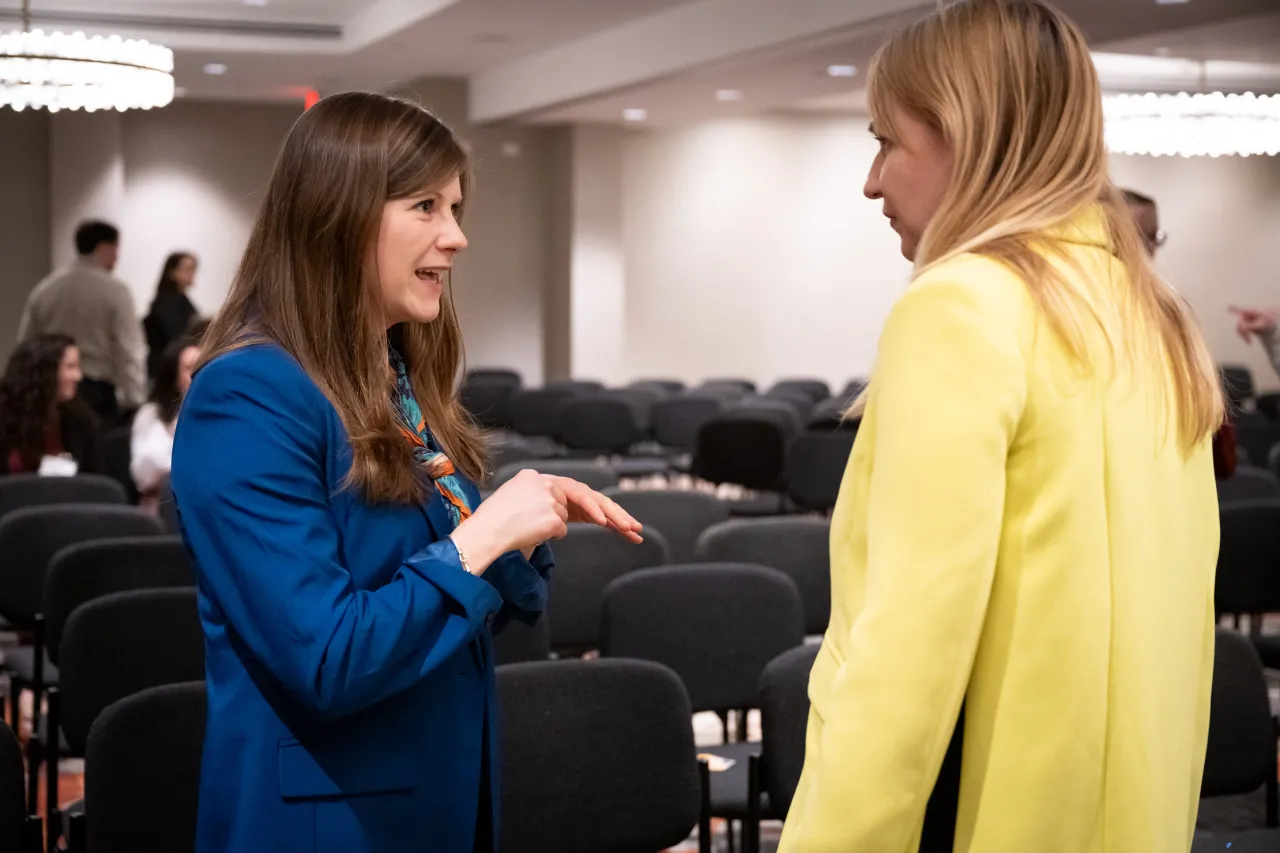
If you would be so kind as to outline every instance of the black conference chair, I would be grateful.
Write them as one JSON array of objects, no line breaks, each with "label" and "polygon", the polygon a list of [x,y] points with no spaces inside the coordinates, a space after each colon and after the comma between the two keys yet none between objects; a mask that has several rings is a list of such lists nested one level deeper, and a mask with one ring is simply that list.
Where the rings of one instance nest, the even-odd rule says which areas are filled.
[{"label": "black conference chair", "polygon": [[545,614],[532,626],[512,620],[493,640],[495,664],[500,665],[549,660],[551,653],[549,619]]},{"label": "black conference chair", "polygon": [[[1262,614],[1280,611],[1280,499],[1227,502],[1220,506],[1221,535],[1215,586],[1215,608],[1219,614]],[[1253,633],[1257,633],[1259,619],[1253,619]]]},{"label": "black conference chair", "polygon": [[803,770],[809,712],[808,684],[812,667],[821,647],[816,643],[792,649],[775,658],[765,669],[760,679],[762,741],[760,755],[748,758],[748,816],[746,822],[745,853],[759,853],[759,822],[764,818],[783,818],[789,810]]},{"label": "black conference chair", "polygon": [[669,561],[667,544],[659,532],[645,530],[643,544],[633,544],[609,530],[588,524],[570,524],[567,536],[552,544],[556,561],[547,614],[550,621],[551,643],[555,651],[567,654],[581,653],[599,648],[600,607],[605,590],[613,580],[638,569],[661,565]]},{"label": "black conference chair", "polygon": [[518,378],[514,382],[504,378],[487,378],[483,376],[469,375],[459,390],[459,399],[462,405],[472,416],[479,425],[487,429],[510,429],[513,424],[513,401],[520,388]]},{"label": "black conference chair", "polygon": [[672,379],[639,379],[628,384],[627,388],[656,390],[664,396],[679,394],[685,391],[686,386],[683,381]]},{"label": "black conference chair", "polygon": [[799,378],[781,380],[775,383],[765,395],[770,396],[777,394],[790,394],[797,393],[809,399],[811,405],[815,405],[830,397],[831,393],[830,387],[825,381],[817,379],[804,379]]},{"label": "black conference chair", "polygon": [[851,401],[857,398],[867,386],[867,380],[863,378],[854,378],[849,381],[842,390],[840,394],[841,397]]},{"label": "black conference chair", "polygon": [[40,819],[28,813],[26,802],[25,785],[25,766],[21,747],[17,737],[9,726],[0,721],[0,849],[12,850],[16,853],[43,853],[44,847]]},{"label": "black conference chair", "polygon": [[[55,555],[65,547],[90,540],[162,534],[164,529],[157,519],[133,507],[110,504],[65,503],[36,506],[15,510],[0,518],[0,612],[16,629],[30,633],[32,645],[9,650],[5,665],[11,671],[10,719],[16,723],[18,715],[18,696],[25,690],[33,691],[33,707],[39,709],[44,686],[59,677],[49,661],[45,628],[45,585],[47,573]],[[28,745],[32,771],[29,783],[30,805],[34,810],[36,799],[36,773],[41,759],[39,742],[34,738]]]},{"label": "black conference chair", "polygon": [[696,390],[704,393],[736,395],[742,397],[757,393],[756,383],[750,380],[733,378],[712,378],[704,381]]},{"label": "black conference chair", "polygon": [[193,853],[195,845],[198,795],[207,705],[205,685],[202,680],[154,687],[133,694],[111,704],[95,720],[87,737],[84,812],[71,818],[72,853]]},{"label": "black conference chair", "polygon": [[605,384],[596,380],[566,379],[553,379],[545,383],[546,389],[567,390],[577,395],[592,395],[605,391]]},{"label": "black conference chair", "polygon": [[811,415],[813,405],[806,396],[789,394],[775,397],[746,397],[735,406],[731,407],[731,411],[745,410],[774,419],[791,435],[798,433]]},{"label": "black conference chair", "polygon": [[1280,444],[1280,423],[1267,420],[1255,413],[1250,417],[1241,417],[1236,424],[1237,446],[1247,454],[1249,462],[1260,467],[1268,464],[1272,449]]},{"label": "black conference chair", "polygon": [[787,446],[796,432],[793,415],[775,410],[736,408],[724,412],[705,423],[699,431],[691,471],[696,476],[716,484],[729,483],[757,491],[776,494],[776,499],[758,511],[763,514],[778,514],[784,510],[781,493]]},{"label": "black conference chair", "polygon": [[183,541],[178,536],[145,536],[90,541],[73,545],[59,551],[50,563],[45,583],[46,631],[49,656],[54,666],[58,664],[60,645],[67,621],[79,605],[106,595],[143,589],[185,587],[195,585],[195,579]]},{"label": "black conference chair", "polygon": [[593,461],[550,458],[546,459],[530,459],[506,465],[495,472],[490,479],[489,488],[495,490],[523,470],[532,469],[544,474],[568,477],[579,481],[597,491],[617,486],[620,479],[617,470],[610,465]]},{"label": "black conference chair", "polygon": [[522,378],[518,371],[507,368],[473,368],[468,371],[467,378],[477,380],[511,385],[518,389],[522,386]]},{"label": "black conference chair", "polygon": [[806,429],[815,430],[848,430],[856,433],[861,418],[847,418],[845,414],[854,398],[838,397],[832,397],[815,406],[806,424]]},{"label": "black conference chair", "polygon": [[[204,641],[194,588],[168,588],[115,593],[92,600],[75,609],[66,625],[59,653],[61,686],[49,690],[46,738],[52,744],[60,728],[72,756],[84,756],[89,734],[95,720],[112,703],[151,687],[204,679]],[[52,850],[60,833],[61,819],[58,810],[58,778],[56,752],[48,749],[50,770],[46,775],[47,797],[46,830]]]},{"label": "black conference chair", "polygon": [[1277,727],[1271,713],[1267,686],[1261,662],[1248,639],[1232,631],[1217,629],[1216,638],[1208,741],[1201,797],[1214,797],[1246,794],[1265,787],[1267,827],[1280,827],[1280,803],[1277,780]]},{"label": "black conference chair", "polygon": [[570,451],[592,455],[624,455],[644,437],[634,406],[626,400],[600,395],[570,399],[562,404],[560,415],[560,440]]},{"label": "black conference chair", "polygon": [[1280,392],[1270,392],[1257,395],[1256,402],[1257,411],[1272,421],[1280,421]]},{"label": "black conference chair", "polygon": [[698,560],[708,562],[752,563],[777,569],[790,577],[799,589],[805,615],[805,633],[811,635],[819,635],[826,631],[830,612],[830,521],[824,518],[810,517],[776,517],[757,519],[734,519],[708,529],[699,539],[696,548]]},{"label": "black conference chair", "polygon": [[136,504],[140,498],[131,473],[131,427],[124,426],[107,431],[102,438],[103,470],[106,475],[120,484],[127,494],[129,503]]},{"label": "black conference chair", "polygon": [[104,475],[84,474],[72,477],[47,477],[34,474],[16,474],[0,477],[0,520],[11,511],[22,508],[55,504],[77,503],[82,504],[128,504],[128,494],[118,482]]},{"label": "black conference chair", "polygon": [[703,806],[706,774],[696,762],[689,700],[677,675],[651,662],[628,660],[530,662],[499,668],[496,676],[503,718],[502,847],[520,853],[650,853],[679,845],[698,825],[701,853],[710,852],[710,822]]},{"label": "black conference chair", "polygon": [[656,402],[651,409],[651,431],[655,441],[667,450],[682,453],[692,452],[696,446],[698,433],[702,426],[721,412],[726,404],[720,399],[710,395],[687,394]]},{"label": "black conference chair", "polygon": [[546,388],[521,391],[512,402],[512,427],[520,435],[531,438],[539,437],[549,441],[558,441],[561,427],[561,408],[563,403],[572,398],[577,397],[579,393],[569,388]]},{"label": "black conference chair", "polygon": [[745,742],[745,711],[759,706],[759,680],[766,665],[780,654],[803,643],[803,610],[795,582],[777,570],[755,565],[718,563],[668,566],[632,572],[611,583],[604,595],[601,619],[602,657],[647,659],[671,668],[681,677],[695,712],[714,711],[727,720],[728,711],[739,711],[739,741],[706,750],[734,761],[734,767],[711,776],[711,815],[740,821],[748,816],[747,758],[758,751],[758,744]]},{"label": "black conference chair", "polygon": [[1280,499],[1280,479],[1269,471],[1259,467],[1240,465],[1232,476],[1217,481],[1217,490],[1220,503],[1257,499]]},{"label": "black conference chair", "polygon": [[696,546],[698,539],[705,530],[730,518],[728,504],[712,495],[699,492],[679,490],[625,490],[614,488],[604,492],[645,526],[645,534],[652,530],[659,531],[670,549],[669,558],[674,563],[687,563],[696,561]]},{"label": "black conference chair", "polygon": [[801,509],[828,512],[834,507],[857,433],[849,430],[806,430],[793,440],[787,452],[784,474],[787,496]]},{"label": "black conference chair", "polygon": [[1253,399],[1256,395],[1256,387],[1250,368],[1244,365],[1234,364],[1220,365],[1220,373],[1228,402],[1234,411],[1241,411],[1247,401]]}]

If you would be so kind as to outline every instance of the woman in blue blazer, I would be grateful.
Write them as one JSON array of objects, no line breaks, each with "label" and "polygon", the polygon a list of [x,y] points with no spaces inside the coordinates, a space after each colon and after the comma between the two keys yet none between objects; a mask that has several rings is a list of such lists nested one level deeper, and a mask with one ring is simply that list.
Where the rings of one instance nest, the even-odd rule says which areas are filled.
[{"label": "woman in blue blazer", "polygon": [[483,441],[459,407],[452,390],[461,362],[460,334],[446,286],[453,257],[467,245],[458,223],[467,184],[467,156],[452,133],[422,108],[385,96],[354,93],[327,98],[302,116],[285,141],[227,303],[203,339],[204,357],[186,397],[175,435],[172,484],[182,532],[195,565],[207,652],[208,716],[199,807],[197,851],[431,851],[467,853],[497,849],[499,756],[491,635],[512,618],[532,623],[546,605],[552,556],[544,541],[563,535],[568,521],[594,521],[638,542],[639,525],[614,503],[577,482],[524,471],[482,504],[472,482],[483,470]]}]

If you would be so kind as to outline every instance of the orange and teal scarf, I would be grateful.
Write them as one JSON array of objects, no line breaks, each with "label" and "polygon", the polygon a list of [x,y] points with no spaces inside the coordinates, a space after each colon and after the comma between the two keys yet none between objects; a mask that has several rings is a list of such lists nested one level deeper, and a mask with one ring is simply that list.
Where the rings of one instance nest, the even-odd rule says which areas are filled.
[{"label": "orange and teal scarf", "polygon": [[401,431],[412,445],[415,462],[424,471],[444,500],[454,528],[470,517],[474,509],[469,503],[461,480],[453,464],[437,446],[426,424],[421,410],[415,398],[404,362],[400,355],[392,348],[389,354],[390,362],[396,373],[396,385],[393,395],[399,417]]}]

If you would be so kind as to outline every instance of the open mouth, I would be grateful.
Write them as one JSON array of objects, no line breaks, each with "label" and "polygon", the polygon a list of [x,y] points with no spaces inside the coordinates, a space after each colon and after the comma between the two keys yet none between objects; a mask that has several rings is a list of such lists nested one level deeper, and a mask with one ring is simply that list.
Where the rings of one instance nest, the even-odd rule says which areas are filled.
[{"label": "open mouth", "polygon": [[441,284],[443,278],[442,271],[435,269],[420,268],[415,271],[417,279],[435,284]]}]

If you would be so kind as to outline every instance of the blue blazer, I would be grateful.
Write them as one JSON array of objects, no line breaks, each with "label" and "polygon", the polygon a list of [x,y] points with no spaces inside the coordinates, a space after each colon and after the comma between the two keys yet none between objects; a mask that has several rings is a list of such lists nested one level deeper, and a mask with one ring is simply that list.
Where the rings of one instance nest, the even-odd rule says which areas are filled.
[{"label": "blue blazer", "polygon": [[183,535],[195,567],[206,648],[208,711],[199,806],[197,853],[282,850],[386,853],[417,849],[456,853],[496,850],[500,756],[491,633],[512,617],[531,623],[545,607],[552,557],[544,546],[528,562],[518,553],[505,555],[478,578],[464,571],[448,535],[452,524],[437,493],[420,506],[372,505],[342,483],[352,461],[348,437],[335,410],[294,360],[278,347],[263,345],[228,353],[201,369],[188,390],[175,436],[171,482]]}]

